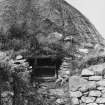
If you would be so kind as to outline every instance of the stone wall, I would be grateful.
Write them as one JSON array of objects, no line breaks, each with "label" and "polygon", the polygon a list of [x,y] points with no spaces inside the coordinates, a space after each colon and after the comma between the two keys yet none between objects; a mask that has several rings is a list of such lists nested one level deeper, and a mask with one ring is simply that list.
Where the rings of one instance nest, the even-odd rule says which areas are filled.
[{"label": "stone wall", "polygon": [[105,72],[105,63],[101,64],[91,66],[88,68],[83,69],[80,76],[74,76],[70,77],[69,82],[69,93],[71,98],[72,104],[73,105],[105,105],[105,76],[104,78]]}]

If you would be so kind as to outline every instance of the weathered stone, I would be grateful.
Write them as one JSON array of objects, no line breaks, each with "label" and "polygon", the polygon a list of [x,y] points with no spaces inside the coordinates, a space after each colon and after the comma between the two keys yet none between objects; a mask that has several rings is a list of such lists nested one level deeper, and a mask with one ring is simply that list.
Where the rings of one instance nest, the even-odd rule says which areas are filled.
[{"label": "weathered stone", "polygon": [[105,79],[103,80],[99,80],[101,81],[96,82],[97,86],[105,86]]},{"label": "weathered stone", "polygon": [[96,101],[96,103],[105,103],[105,98],[97,98]]},{"label": "weathered stone", "polygon": [[64,102],[64,100],[62,99],[57,99],[56,102],[58,104],[63,104]]},{"label": "weathered stone", "polygon": [[0,51],[0,60],[4,59],[5,58],[7,54],[4,52]]},{"label": "weathered stone", "polygon": [[15,94],[12,92],[8,91],[4,91],[1,95],[1,97],[7,97],[8,95],[13,96]]},{"label": "weathered stone", "polygon": [[105,98],[105,93],[103,93],[102,96],[103,97]]},{"label": "weathered stone", "polygon": [[81,87],[79,90],[82,92],[85,92],[89,90],[90,89],[95,89],[96,87],[96,82],[94,81],[90,81],[88,82],[86,83],[88,84],[85,84],[82,86]]},{"label": "weathered stone", "polygon": [[100,92],[102,92],[103,95],[105,93],[105,89],[104,89]]},{"label": "weathered stone", "polygon": [[105,87],[99,86],[101,87],[97,87],[98,90],[105,90]]},{"label": "weathered stone", "polygon": [[51,95],[63,96],[64,94],[64,93],[63,89],[50,89],[49,91]]},{"label": "weathered stone", "polygon": [[89,96],[95,96],[100,97],[101,96],[101,92],[97,90],[93,90],[89,92]]},{"label": "weathered stone", "polygon": [[86,104],[89,105],[99,105],[96,103],[88,103],[90,104]]},{"label": "weathered stone", "polygon": [[70,92],[70,97],[81,97],[82,95],[83,94],[79,91],[75,91],[77,92]]},{"label": "weathered stone", "polygon": [[94,81],[89,81],[88,84],[87,84],[89,89],[95,89],[96,87],[96,82]]},{"label": "weathered stone", "polygon": [[19,60],[23,58],[22,55],[18,55],[17,57],[16,55],[16,60]]},{"label": "weathered stone", "polygon": [[73,105],[78,105],[79,103],[78,97],[77,99],[76,97],[71,99]]},{"label": "weathered stone", "polygon": [[86,97],[82,96],[82,99],[81,97],[82,102],[87,103],[93,103],[95,101],[95,97]]},{"label": "weathered stone", "polygon": [[70,76],[69,83],[69,87],[70,91],[77,91],[79,88],[88,83],[88,81],[87,80],[82,78],[79,76],[72,76],[71,78]]},{"label": "weathered stone", "polygon": [[86,84],[82,86],[81,86],[79,90],[82,92],[84,92],[88,91],[88,85]]},{"label": "weathered stone", "polygon": [[102,79],[102,76],[91,76],[90,75],[89,80],[95,81],[98,81]]},{"label": "weathered stone", "polygon": [[85,48],[79,48],[79,50],[78,48],[79,52],[86,54],[90,51],[89,50]]},{"label": "weathered stone", "polygon": [[81,75],[84,76],[93,76],[94,74],[95,73],[91,70],[87,69],[83,69]]},{"label": "weathered stone", "polygon": [[79,105],[88,105],[86,103],[82,103]]},{"label": "weathered stone", "polygon": [[27,60],[24,59],[20,59],[22,60],[14,60],[14,64],[17,64],[22,63],[20,64],[27,63],[25,61]]},{"label": "weathered stone", "polygon": [[95,65],[90,67],[90,69],[94,71],[96,73],[98,74],[96,75],[100,74],[98,75],[102,74],[105,67],[105,63],[97,65]]}]

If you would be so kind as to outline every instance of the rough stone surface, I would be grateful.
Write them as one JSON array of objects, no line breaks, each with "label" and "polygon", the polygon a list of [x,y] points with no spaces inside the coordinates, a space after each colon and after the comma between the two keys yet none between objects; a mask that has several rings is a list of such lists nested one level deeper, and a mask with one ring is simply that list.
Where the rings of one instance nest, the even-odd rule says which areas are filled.
[{"label": "rough stone surface", "polygon": [[94,90],[89,92],[89,96],[95,96],[100,97],[101,96],[101,92],[97,90]]},{"label": "rough stone surface", "polygon": [[86,104],[89,105],[99,105],[96,103],[88,103],[90,104]]},{"label": "rough stone surface", "polygon": [[63,89],[50,89],[49,91],[50,95],[54,95],[63,96],[64,94],[64,93]]},{"label": "rough stone surface", "polygon": [[56,102],[58,104],[62,104],[64,101],[61,99],[57,99]]},{"label": "rough stone surface", "polygon": [[87,84],[89,89],[95,89],[96,87],[96,82],[94,81],[89,81],[88,84]]},{"label": "rough stone surface", "polygon": [[103,93],[102,96],[103,97],[105,98],[105,93]]},{"label": "rough stone surface", "polygon": [[105,103],[105,98],[97,98],[96,103]]},{"label": "rough stone surface", "polygon": [[95,83],[99,86],[105,86],[105,79],[97,82]]},{"label": "rough stone surface", "polygon": [[105,87],[99,86],[101,87],[97,87],[98,90],[105,90]]},{"label": "rough stone surface", "polygon": [[87,80],[84,79],[79,76],[72,76],[71,78],[70,76],[69,83],[69,87],[71,91],[74,91],[79,90],[77,89],[81,87],[85,84],[87,84]]},{"label": "rough stone surface", "polygon": [[[80,76],[73,76],[73,77],[70,82],[72,84],[71,87],[69,83],[70,89],[70,91],[73,93],[69,95],[71,96],[69,97],[76,98],[73,103],[74,103],[74,105],[105,105],[105,63],[101,64],[95,65],[88,67],[90,68],[83,69]],[[79,99],[79,104],[78,103],[77,99],[78,101]],[[81,91],[81,95],[80,93]]]},{"label": "rough stone surface", "polygon": [[79,102],[78,98],[74,97],[76,98],[72,98],[71,100],[73,104],[74,105],[78,105],[79,103]]},{"label": "rough stone surface", "polygon": [[100,75],[101,73],[102,75],[104,68],[105,70],[105,63],[96,65],[90,67],[91,69],[92,70],[96,73]]},{"label": "rough stone surface", "polygon": [[104,94],[105,93],[105,89],[104,88],[101,92]]},{"label": "rough stone surface", "polygon": [[84,92],[88,91],[88,85],[86,84],[82,86],[82,88],[81,86],[79,90],[82,92]]},{"label": "rough stone surface", "polygon": [[84,76],[93,76],[94,74],[95,73],[91,70],[87,69],[83,69],[81,75]]},{"label": "rough stone surface", "polygon": [[16,55],[16,60],[19,60],[23,58],[22,55],[18,55],[17,57]]},{"label": "rough stone surface", "polygon": [[102,76],[90,76],[89,78],[90,82],[91,80],[94,81],[98,81],[102,79]]},{"label": "rough stone surface", "polygon": [[84,97],[84,96],[81,98],[82,102],[87,103],[93,103],[95,101],[95,97]]},{"label": "rough stone surface", "polygon": [[77,92],[70,92],[70,96],[73,97],[81,97],[82,95],[83,94],[79,91],[75,91]]}]

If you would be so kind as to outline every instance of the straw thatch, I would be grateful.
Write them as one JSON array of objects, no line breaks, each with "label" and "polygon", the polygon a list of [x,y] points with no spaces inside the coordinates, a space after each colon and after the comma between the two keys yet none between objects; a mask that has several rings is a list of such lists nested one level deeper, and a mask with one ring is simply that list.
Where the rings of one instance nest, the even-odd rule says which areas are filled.
[{"label": "straw thatch", "polygon": [[[0,3],[1,5],[1,9],[0,26],[2,31],[7,34],[7,33],[12,34],[13,38],[19,39],[18,38],[18,37],[22,39],[22,38],[26,38],[23,40],[29,40],[27,41],[26,41],[24,47],[28,42],[29,46],[33,45],[31,46],[37,47],[36,42],[37,41],[33,38],[37,39],[40,47],[41,48],[47,51],[51,51],[53,52],[57,49],[59,50],[69,48],[74,46],[70,46],[70,43],[65,43],[65,40],[71,39],[75,40],[73,41],[79,44],[78,45],[82,43],[90,43],[95,44],[97,43],[105,45],[104,44],[104,40],[100,34],[96,29],[94,26],[85,16],[72,6],[63,0],[17,0],[7,0],[2,0],[4,1]],[[17,32],[18,30],[19,32],[19,33]],[[11,30],[12,27],[12,32]]]}]

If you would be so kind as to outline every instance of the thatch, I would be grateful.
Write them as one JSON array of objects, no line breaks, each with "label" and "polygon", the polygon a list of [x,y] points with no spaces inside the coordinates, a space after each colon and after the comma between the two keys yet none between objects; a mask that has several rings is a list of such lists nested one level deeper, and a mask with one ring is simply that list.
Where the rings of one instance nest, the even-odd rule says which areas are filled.
[{"label": "thatch", "polygon": [[86,42],[94,42],[101,43],[103,39],[99,32],[96,29],[93,24],[90,23],[90,22],[85,16],[72,6],[63,0],[43,0],[43,2],[40,0],[38,0],[38,2],[34,3],[38,5],[38,8],[40,8],[40,15],[43,16],[43,20],[46,19],[48,19],[62,29],[63,29],[65,36],[72,36],[77,39],[79,40],[77,41]]},{"label": "thatch", "polygon": [[[10,31],[9,33],[13,34],[13,38],[19,39],[17,38],[22,38],[21,36],[22,34],[25,41],[26,39],[25,45],[22,47],[27,46],[31,46],[37,47],[35,38],[42,43],[38,43],[41,49],[45,49],[44,50],[53,52],[53,54],[56,49],[58,50],[62,50],[62,48],[64,48],[68,46],[70,48],[69,44],[65,43],[65,39],[72,38],[79,44],[84,43],[97,43],[105,45],[104,44],[104,39],[96,29],[92,23],[81,13],[76,9],[65,1],[63,0],[18,0],[8,0],[4,0],[4,1],[0,3],[1,5],[1,11],[3,11],[4,12],[0,12],[1,15],[0,20],[1,18],[0,25],[4,31],[4,32],[8,33],[8,31]],[[55,33],[62,34],[63,37],[59,40],[59,37],[54,43],[51,40],[49,44],[49,36],[53,34],[51,33]],[[13,31],[17,28],[20,33],[16,32]],[[27,41],[29,45],[26,45],[27,43]],[[11,28],[12,26],[12,30],[11,32]],[[4,30],[3,28],[4,26]]]}]

